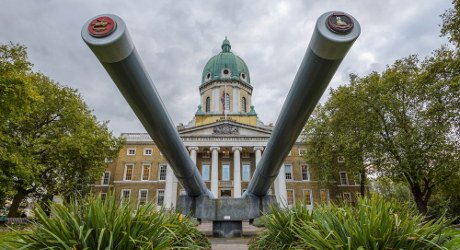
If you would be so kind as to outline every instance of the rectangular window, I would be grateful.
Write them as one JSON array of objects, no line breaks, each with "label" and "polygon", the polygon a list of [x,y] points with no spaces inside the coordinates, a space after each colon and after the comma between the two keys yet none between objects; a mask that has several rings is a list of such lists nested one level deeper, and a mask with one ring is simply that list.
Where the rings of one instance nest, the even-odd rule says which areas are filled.
[{"label": "rectangular window", "polygon": [[158,206],[162,206],[164,202],[164,200],[165,190],[161,189],[159,190],[157,190],[157,202],[156,202]]},{"label": "rectangular window", "polygon": [[147,201],[148,194],[148,190],[146,189],[141,189],[140,191],[139,189],[138,205],[139,206],[140,206],[144,205]]},{"label": "rectangular window", "polygon": [[329,190],[325,189],[321,189],[320,192],[320,196],[321,202],[325,203],[329,202]]},{"label": "rectangular window", "polygon": [[210,151],[208,150],[204,150],[202,154],[202,158],[210,158]]},{"label": "rectangular window", "polygon": [[349,192],[344,192],[343,194],[342,192],[342,197],[344,201],[348,202],[352,202],[351,195]]},{"label": "rectangular window", "polygon": [[306,154],[306,150],[304,149],[299,149],[299,156],[304,156]]},{"label": "rectangular window", "polygon": [[131,190],[129,189],[122,189],[121,192],[121,202],[129,202],[130,198]]},{"label": "rectangular window", "polygon": [[360,185],[362,180],[362,176],[361,173],[359,173],[355,175],[354,180],[354,184],[356,185]]},{"label": "rectangular window", "polygon": [[230,151],[228,150],[223,150],[222,153],[222,158],[230,158]]},{"label": "rectangular window", "polygon": [[242,180],[245,181],[249,181],[250,179],[250,164],[248,163],[243,163],[242,168]]},{"label": "rectangular window", "polygon": [[159,167],[159,180],[166,180],[167,165],[165,164],[160,164]]},{"label": "rectangular window", "polygon": [[100,193],[100,197],[103,202],[106,200],[107,194],[108,193]]},{"label": "rectangular window", "polygon": [[232,191],[229,189],[221,189],[220,193],[220,197],[232,197]]},{"label": "rectangular window", "polygon": [[150,164],[143,164],[142,169],[142,175],[141,180],[145,181],[149,180],[150,176],[150,172],[151,166]]},{"label": "rectangular window", "polygon": [[151,148],[145,148],[144,151],[144,155],[149,156],[151,156],[153,151]]},{"label": "rectangular window", "polygon": [[230,166],[227,162],[227,164],[222,164],[222,180],[225,181],[229,181],[230,179]]},{"label": "rectangular window", "polygon": [[126,164],[125,167],[125,171],[124,180],[132,180],[133,176],[133,171],[134,165],[132,164]]},{"label": "rectangular window", "polygon": [[288,164],[285,164],[285,176],[286,180],[292,180],[292,165]]},{"label": "rectangular window", "polygon": [[136,149],[134,148],[131,148],[127,149],[127,155],[128,155],[132,156],[136,154]]},{"label": "rectangular window", "polygon": [[306,205],[312,206],[311,205],[313,204],[313,200],[312,193],[311,189],[304,189],[303,192],[303,199]]},{"label": "rectangular window", "polygon": [[110,171],[105,171],[102,178],[101,185],[109,185],[110,179]]},{"label": "rectangular window", "polygon": [[210,166],[207,162],[206,164],[202,164],[202,180],[205,181],[209,181],[210,179]]},{"label": "rectangular window", "polygon": [[345,171],[341,171],[340,173],[339,171],[340,179],[340,184],[343,185],[348,185],[348,180],[347,173]]},{"label": "rectangular window", "polygon": [[306,181],[310,180],[310,176],[309,169],[308,165],[301,165],[302,180]]},{"label": "rectangular window", "polygon": [[287,205],[293,205],[294,203],[294,190],[290,189],[288,189],[286,190],[287,194]]}]

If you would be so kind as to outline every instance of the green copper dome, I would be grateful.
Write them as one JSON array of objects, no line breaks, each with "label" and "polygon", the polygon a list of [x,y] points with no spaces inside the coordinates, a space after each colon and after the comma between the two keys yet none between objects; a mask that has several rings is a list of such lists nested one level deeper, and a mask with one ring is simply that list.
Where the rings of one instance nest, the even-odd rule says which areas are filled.
[{"label": "green copper dome", "polygon": [[222,50],[220,53],[212,57],[207,63],[204,68],[202,76],[202,84],[210,81],[217,80],[239,80],[248,84],[250,84],[250,79],[249,72],[248,68],[246,64],[241,58],[230,51],[231,47],[230,43],[226,37],[221,46]]}]

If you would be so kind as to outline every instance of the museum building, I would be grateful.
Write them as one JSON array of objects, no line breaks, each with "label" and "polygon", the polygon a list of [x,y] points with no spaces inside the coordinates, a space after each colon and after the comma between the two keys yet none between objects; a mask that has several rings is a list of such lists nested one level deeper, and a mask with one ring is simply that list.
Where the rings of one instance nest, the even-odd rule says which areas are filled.
[{"label": "museum building", "polygon": [[[230,43],[226,37],[221,46],[221,52],[211,58],[204,67],[199,88],[201,100],[193,119],[186,125],[181,124],[176,128],[190,154],[191,160],[195,162],[203,180],[214,197],[241,197],[245,191],[268,142],[274,125],[264,125],[258,118],[252,103],[252,90],[250,74],[246,63],[238,56],[232,52]],[[109,162],[101,180],[94,185],[93,191],[105,196],[110,190],[122,199],[136,205],[141,205],[148,201],[154,201],[158,206],[175,207],[178,197],[186,192],[174,175],[172,169],[154,142],[147,133],[123,133],[126,143],[119,152],[118,157]],[[359,178],[350,178],[345,170],[338,173],[334,184],[323,185],[318,180],[313,167],[305,161],[304,143],[299,137],[281,168],[279,173],[269,192],[275,194],[279,203],[289,206],[297,202],[303,202],[312,207],[318,202],[327,202],[331,199],[342,199],[352,202],[356,193],[359,192]],[[338,158],[337,163],[339,164],[345,160]]]}]

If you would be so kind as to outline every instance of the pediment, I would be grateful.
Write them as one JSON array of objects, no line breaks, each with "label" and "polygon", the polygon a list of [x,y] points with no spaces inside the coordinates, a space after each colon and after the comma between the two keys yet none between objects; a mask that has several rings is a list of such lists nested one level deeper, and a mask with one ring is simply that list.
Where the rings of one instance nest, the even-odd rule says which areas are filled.
[{"label": "pediment", "polygon": [[270,137],[271,133],[271,130],[264,128],[253,126],[248,125],[231,121],[221,121],[201,126],[186,128],[179,130],[180,137]]}]

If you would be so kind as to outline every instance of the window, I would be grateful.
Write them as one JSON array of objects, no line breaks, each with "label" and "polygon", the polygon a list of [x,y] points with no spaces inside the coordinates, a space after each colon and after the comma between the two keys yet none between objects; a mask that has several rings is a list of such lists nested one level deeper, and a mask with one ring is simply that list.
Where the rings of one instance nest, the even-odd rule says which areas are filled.
[{"label": "window", "polygon": [[165,190],[161,189],[157,190],[157,200],[156,202],[158,206],[162,206],[164,202],[164,200]]},{"label": "window", "polygon": [[210,179],[210,166],[207,162],[206,164],[202,164],[202,180],[205,181],[209,181]]},{"label": "window", "polygon": [[348,202],[352,202],[351,195],[349,192],[346,192],[342,193],[342,195],[343,201]]},{"label": "window", "polygon": [[138,205],[139,206],[140,206],[144,205],[147,201],[148,194],[148,190],[146,189],[141,189],[140,191],[139,189]]},{"label": "window", "polygon": [[360,185],[362,180],[362,176],[361,173],[359,173],[355,175],[354,178],[354,184],[356,185]]},{"label": "window", "polygon": [[148,156],[152,155],[152,149],[150,148],[145,148],[144,151],[144,155]]},{"label": "window", "polygon": [[128,155],[132,156],[136,154],[136,149],[134,148],[131,148],[127,149],[127,155]]},{"label": "window", "polygon": [[246,98],[244,97],[242,97],[242,101],[241,108],[242,112],[247,112],[246,102]]},{"label": "window", "polygon": [[288,164],[285,164],[285,176],[286,180],[292,180],[292,165]]},{"label": "window", "polygon": [[230,197],[232,196],[231,191],[230,189],[221,189],[220,193],[220,197]]},{"label": "window", "polygon": [[210,103],[211,105],[210,101],[210,97],[208,97],[206,98],[205,107],[205,112],[210,112]]},{"label": "window", "polygon": [[125,167],[125,171],[124,178],[125,182],[127,180],[132,180],[133,175],[133,171],[134,165],[132,164],[126,164]]},{"label": "window", "polygon": [[142,175],[141,180],[145,181],[149,180],[150,174],[151,165],[149,164],[143,164],[142,169]]},{"label": "window", "polygon": [[313,200],[312,193],[311,189],[304,189],[303,192],[303,199],[306,205],[312,206],[311,205],[313,204]]},{"label": "window", "polygon": [[227,162],[226,164],[222,164],[222,180],[225,181],[229,181],[230,179],[230,166]]},{"label": "window", "polygon": [[341,171],[340,173],[339,171],[340,179],[340,184],[343,185],[348,185],[348,180],[347,173],[345,171]]},{"label": "window", "polygon": [[337,158],[337,162],[340,163],[344,163],[345,162],[345,158],[342,156],[338,156]]},{"label": "window", "polygon": [[166,180],[166,175],[167,165],[165,164],[160,164],[159,167],[159,180]]},{"label": "window", "polygon": [[320,196],[321,202],[325,203],[329,202],[329,190],[325,189],[321,189],[320,192]]},{"label": "window", "polygon": [[104,202],[106,200],[107,194],[108,193],[100,193],[101,200]]},{"label": "window", "polygon": [[102,178],[101,185],[109,185],[110,179],[110,171],[105,171]]},{"label": "window", "polygon": [[225,93],[224,108],[225,111],[229,111],[230,109],[230,97],[228,93]]},{"label": "window", "polygon": [[309,169],[308,165],[301,165],[302,180],[306,181],[310,180],[310,176]]},{"label": "window", "polygon": [[204,150],[202,156],[202,158],[210,158],[210,151],[208,150]]},{"label": "window", "polygon": [[294,190],[290,189],[288,189],[287,191],[286,189],[287,195],[287,205],[293,205],[294,203]]},{"label": "window", "polygon": [[243,163],[242,168],[242,180],[245,181],[249,181],[250,179],[250,164],[248,163]]},{"label": "window", "polygon": [[306,154],[306,150],[304,149],[299,149],[299,156],[304,156]]},{"label": "window", "polygon": [[230,158],[230,151],[228,150],[223,150],[222,153],[222,157],[225,158]]},{"label": "window", "polygon": [[129,202],[130,198],[131,190],[129,189],[122,189],[121,192],[121,202]]}]

